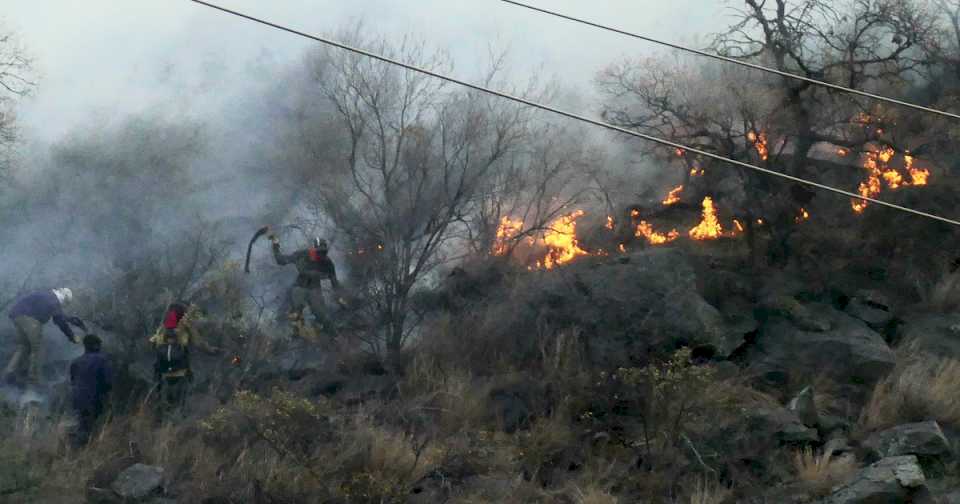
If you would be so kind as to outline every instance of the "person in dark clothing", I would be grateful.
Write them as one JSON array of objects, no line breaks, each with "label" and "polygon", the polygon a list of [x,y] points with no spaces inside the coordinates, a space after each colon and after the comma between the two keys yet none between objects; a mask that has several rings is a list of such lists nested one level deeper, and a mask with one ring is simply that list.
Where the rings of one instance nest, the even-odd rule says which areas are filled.
[{"label": "person in dark clothing", "polygon": [[74,446],[79,447],[85,445],[89,440],[94,430],[96,423],[106,409],[106,405],[113,383],[113,372],[108,357],[101,352],[102,341],[97,335],[89,334],[83,338],[85,353],[70,364],[70,380],[72,388],[72,405],[78,421],[77,427],[74,433]]},{"label": "person in dark clothing", "polygon": [[[302,321],[303,317],[303,309],[308,305],[314,317],[316,325],[329,331],[332,327],[324,303],[321,286],[321,280],[329,280],[334,290],[339,291],[340,285],[336,275],[335,265],[328,255],[328,243],[324,240],[316,237],[312,247],[286,255],[281,253],[279,241],[276,236],[271,236],[273,255],[278,265],[294,264],[299,273],[290,294],[291,301],[290,318],[294,323]],[[343,303],[337,298],[338,303]]]},{"label": "person in dark clothing", "polygon": [[175,331],[166,329],[163,334],[163,341],[155,345],[156,356],[154,367],[154,374],[158,385],[161,402],[166,409],[170,410],[182,407],[186,401],[188,387],[192,379],[189,346],[179,339]]},{"label": "person in dark clothing", "polygon": [[41,380],[41,371],[44,358],[44,350],[42,334],[43,325],[52,319],[68,340],[74,343],[81,343],[71,328],[70,323],[86,331],[84,323],[77,317],[67,316],[62,309],[71,302],[73,297],[72,291],[68,287],[30,293],[19,299],[10,310],[9,315],[16,329],[18,338],[16,350],[4,370],[5,381],[14,381],[26,363],[29,383],[39,384]]}]

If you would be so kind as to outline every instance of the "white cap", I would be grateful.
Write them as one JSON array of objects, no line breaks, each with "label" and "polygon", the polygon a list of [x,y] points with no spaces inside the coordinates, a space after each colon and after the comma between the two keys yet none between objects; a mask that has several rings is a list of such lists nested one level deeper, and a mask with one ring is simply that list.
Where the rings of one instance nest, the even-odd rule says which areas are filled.
[{"label": "white cap", "polygon": [[63,306],[64,305],[69,304],[73,298],[73,294],[70,288],[58,288],[53,290],[53,292]]}]

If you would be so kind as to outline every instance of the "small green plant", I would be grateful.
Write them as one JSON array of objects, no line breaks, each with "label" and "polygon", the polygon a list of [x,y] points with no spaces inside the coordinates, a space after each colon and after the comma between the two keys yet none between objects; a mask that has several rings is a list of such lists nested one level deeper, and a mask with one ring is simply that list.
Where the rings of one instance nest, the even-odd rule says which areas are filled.
[{"label": "small green plant", "polygon": [[640,448],[649,464],[659,455],[670,453],[679,447],[689,424],[711,413],[718,405],[719,398],[709,393],[714,377],[714,372],[710,367],[692,365],[690,361],[691,351],[688,347],[675,352],[669,359],[640,368],[620,368],[611,378],[626,385],[623,398],[634,403],[642,428],[642,439],[635,443]]}]

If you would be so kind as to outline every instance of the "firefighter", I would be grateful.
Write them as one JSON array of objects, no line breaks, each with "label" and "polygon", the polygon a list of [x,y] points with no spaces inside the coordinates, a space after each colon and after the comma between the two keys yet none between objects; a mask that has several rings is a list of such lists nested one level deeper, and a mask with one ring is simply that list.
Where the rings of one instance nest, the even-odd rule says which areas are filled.
[{"label": "firefighter", "polygon": [[113,376],[112,367],[108,358],[101,351],[102,340],[96,335],[89,334],[82,339],[85,352],[82,356],[74,360],[70,366],[70,380],[72,391],[72,405],[77,418],[78,424],[73,434],[73,442],[75,447],[81,447],[88,442],[97,422],[105,410],[107,400],[113,385]]},{"label": "firefighter", "polygon": [[[279,240],[275,235],[271,235],[273,255],[278,265],[294,264],[299,274],[290,293],[291,306],[288,315],[295,328],[303,322],[303,309],[308,305],[314,317],[316,326],[327,331],[333,337],[334,329],[328,316],[324,303],[321,286],[322,280],[329,280],[334,290],[340,292],[340,285],[336,275],[335,265],[328,255],[328,245],[326,241],[318,237],[313,240],[311,247],[285,255],[281,253]],[[337,303],[343,305],[343,300],[337,297]]]},{"label": "firefighter", "polygon": [[16,382],[23,367],[27,368],[28,383],[40,385],[42,379],[41,372],[44,359],[43,325],[52,319],[69,341],[76,344],[80,343],[79,335],[75,335],[70,325],[86,330],[85,324],[77,317],[67,316],[63,309],[72,302],[73,294],[69,288],[58,288],[31,293],[17,300],[8,315],[15,327],[18,339],[16,350],[4,370],[4,380],[9,383]]},{"label": "firefighter", "polygon": [[189,387],[193,380],[193,372],[190,362],[190,355],[193,347],[212,355],[220,354],[220,350],[206,343],[197,332],[195,325],[199,312],[196,306],[181,302],[171,303],[165,313],[163,322],[154,335],[149,339],[155,350],[154,374],[162,404],[169,409],[179,408],[185,404]]}]

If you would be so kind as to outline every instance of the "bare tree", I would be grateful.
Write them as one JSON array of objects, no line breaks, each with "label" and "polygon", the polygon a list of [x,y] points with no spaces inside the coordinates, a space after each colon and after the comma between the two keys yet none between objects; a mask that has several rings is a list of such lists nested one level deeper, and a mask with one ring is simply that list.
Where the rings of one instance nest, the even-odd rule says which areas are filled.
[{"label": "bare tree", "polygon": [[[888,147],[922,156],[929,138],[904,131],[897,133],[892,126],[917,116],[913,112],[884,108],[806,82],[749,71],[722,69],[710,72],[709,65],[689,66],[682,61],[677,63],[643,61],[611,66],[598,81],[608,100],[604,115],[615,123],[737,159],[746,160],[797,176],[824,181],[820,166],[813,159],[816,145],[824,144],[856,155]],[[890,94],[911,85],[911,80],[925,64],[923,46],[935,33],[935,21],[918,2],[849,0],[843,2],[775,0],[746,0],[736,12],[740,20],[715,39],[714,48],[725,55],[761,62],[781,71]],[[751,174],[739,173],[751,204],[744,208],[761,213],[773,236],[771,244],[781,249],[776,254],[789,256],[786,245],[795,226],[796,211],[814,195],[798,186]],[[720,182],[714,178],[708,185],[715,188]],[[747,226],[755,221],[747,217]]]},{"label": "bare tree", "polygon": [[15,125],[16,117],[13,106],[15,101],[32,93],[36,86],[34,75],[34,64],[26,49],[20,41],[16,34],[0,25],[0,177],[4,176],[9,172],[13,146],[17,139],[17,130]]},{"label": "bare tree", "polygon": [[[547,228],[548,224],[590,197],[589,174],[600,170],[598,164],[602,159],[584,139],[588,135],[583,129],[548,123],[533,124],[529,139],[506,160],[504,169],[494,171],[481,182],[482,186],[465,227],[468,234],[465,239],[474,254],[489,254],[496,245],[498,255],[510,256],[518,243],[535,237]],[[504,231],[503,224],[509,225],[509,232],[498,237],[498,231]]]},{"label": "bare tree", "polygon": [[[320,223],[332,226],[351,255],[351,279],[362,292],[365,304],[375,317],[375,332],[368,341],[377,349],[381,341],[390,352],[401,349],[416,325],[410,318],[409,301],[413,290],[428,281],[436,268],[452,259],[464,245],[472,213],[480,209],[490,182],[509,169],[511,159],[528,137],[531,110],[514,106],[481,93],[450,88],[445,82],[366,58],[322,48],[308,57],[314,85],[336,113],[336,120],[324,130],[342,140],[333,146],[321,138],[301,137],[300,142],[309,171],[312,193],[306,208]],[[423,44],[408,37],[398,44],[364,39],[357,28],[341,37],[372,50],[441,73],[448,73],[452,66],[444,52],[429,52]],[[486,83],[500,86],[500,67],[496,62],[485,76]]]}]

